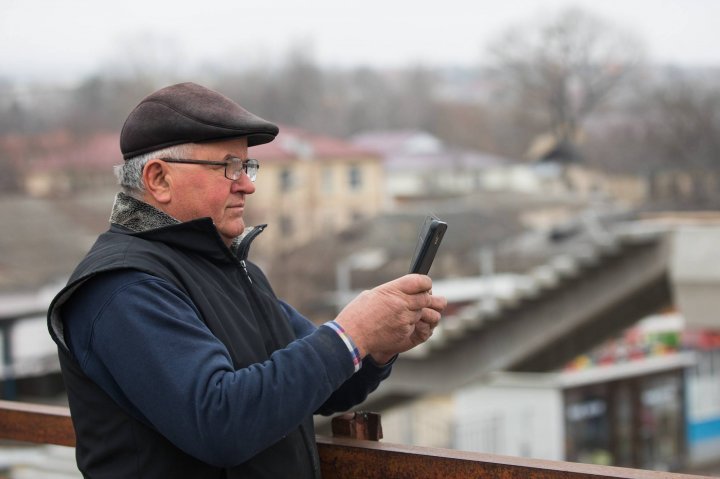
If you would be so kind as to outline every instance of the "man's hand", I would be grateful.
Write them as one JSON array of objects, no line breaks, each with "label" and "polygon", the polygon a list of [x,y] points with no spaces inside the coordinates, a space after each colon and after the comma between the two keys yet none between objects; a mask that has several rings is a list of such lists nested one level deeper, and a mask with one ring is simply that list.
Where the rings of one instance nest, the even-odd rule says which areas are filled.
[{"label": "man's hand", "polygon": [[427,276],[416,274],[410,274],[362,293],[343,309],[336,319],[355,343],[362,357],[370,354],[377,363],[385,363],[395,355],[408,350],[426,341],[432,334],[440,319],[441,313],[447,305],[447,300],[441,296],[433,296],[431,292],[432,280]]}]

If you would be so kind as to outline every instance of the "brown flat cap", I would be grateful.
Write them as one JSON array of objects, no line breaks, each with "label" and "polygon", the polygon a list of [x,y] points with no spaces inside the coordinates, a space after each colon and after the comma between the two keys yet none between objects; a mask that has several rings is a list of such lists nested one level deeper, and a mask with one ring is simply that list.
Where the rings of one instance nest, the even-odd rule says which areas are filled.
[{"label": "brown flat cap", "polygon": [[213,141],[244,137],[248,137],[248,147],[273,141],[278,132],[278,126],[252,114],[230,99],[212,90],[193,83],[182,83],[163,88],[144,98],[131,112],[125,122],[120,135],[120,147],[125,160],[135,156],[182,143]]}]

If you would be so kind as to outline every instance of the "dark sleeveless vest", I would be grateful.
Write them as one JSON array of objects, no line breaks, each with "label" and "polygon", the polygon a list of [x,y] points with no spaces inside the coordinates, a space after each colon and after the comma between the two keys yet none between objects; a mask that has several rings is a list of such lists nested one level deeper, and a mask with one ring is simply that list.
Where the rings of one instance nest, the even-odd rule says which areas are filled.
[{"label": "dark sleeveless vest", "polygon": [[73,423],[76,431],[78,466],[86,477],[97,478],[285,478],[319,478],[320,472],[311,416],[285,437],[244,463],[228,469],[208,465],[182,452],[149,425],[121,407],[85,375],[67,347],[62,333],[62,305],[82,283],[96,275],[120,269],[139,270],[171,282],[189,296],[212,332],[227,348],[237,369],[268,359],[271,353],[294,340],[294,334],[264,274],[253,264],[245,260],[251,240],[263,229],[258,228],[244,238],[235,255],[223,243],[210,219],[203,219],[136,232],[114,224],[100,237],[72,275],[67,285],[52,301],[48,315],[50,333],[58,346],[63,377],[67,388]]}]

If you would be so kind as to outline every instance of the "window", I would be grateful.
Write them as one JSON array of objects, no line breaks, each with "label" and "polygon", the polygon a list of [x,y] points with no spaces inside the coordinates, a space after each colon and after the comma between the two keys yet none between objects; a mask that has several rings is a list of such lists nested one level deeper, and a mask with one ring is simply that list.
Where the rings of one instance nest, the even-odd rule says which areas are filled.
[{"label": "window", "polygon": [[605,384],[597,384],[565,391],[565,423],[567,440],[566,447],[566,459],[573,462],[578,462],[609,465],[613,463],[613,456],[611,450],[611,435],[606,386]]},{"label": "window", "polygon": [[322,188],[325,193],[333,193],[333,170],[329,168],[324,168],[322,175]]},{"label": "window", "polygon": [[281,234],[285,237],[289,237],[293,235],[294,227],[292,218],[289,216],[283,215],[279,217],[279,227]]},{"label": "window", "polygon": [[279,178],[280,192],[287,192],[291,190],[294,186],[294,176],[292,171],[288,168],[284,168],[280,171]]},{"label": "window", "polygon": [[639,456],[640,463],[636,466],[644,469],[663,470],[677,470],[682,460],[684,436],[686,428],[683,413],[683,389],[682,378],[680,374],[667,373],[660,375],[650,376],[640,379],[640,398],[638,416],[639,435],[642,439],[642,446],[639,451]]},{"label": "window", "polygon": [[351,165],[348,174],[348,182],[351,190],[358,190],[362,188],[362,171],[359,165]]}]

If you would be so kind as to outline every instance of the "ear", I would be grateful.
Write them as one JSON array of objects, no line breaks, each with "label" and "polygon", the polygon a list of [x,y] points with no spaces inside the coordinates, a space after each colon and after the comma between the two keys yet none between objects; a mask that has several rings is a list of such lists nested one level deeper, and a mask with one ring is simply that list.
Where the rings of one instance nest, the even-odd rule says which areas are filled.
[{"label": "ear", "polygon": [[166,204],[170,202],[171,198],[171,185],[172,181],[169,169],[167,163],[154,159],[145,164],[142,175],[147,194],[156,202],[160,204]]}]

